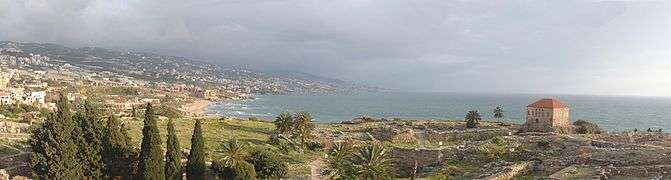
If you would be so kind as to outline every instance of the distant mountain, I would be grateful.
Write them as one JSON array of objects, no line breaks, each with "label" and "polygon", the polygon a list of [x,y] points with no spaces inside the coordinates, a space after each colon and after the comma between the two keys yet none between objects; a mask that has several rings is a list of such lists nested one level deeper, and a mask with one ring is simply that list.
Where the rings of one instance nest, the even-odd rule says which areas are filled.
[{"label": "distant mountain", "polygon": [[250,93],[272,93],[276,94],[291,93],[334,92],[357,91],[368,91],[376,89],[335,79],[321,77],[305,73],[292,72],[274,73],[263,73],[245,69],[228,68],[213,64],[198,61],[182,57],[167,56],[151,53],[127,51],[118,51],[94,47],[72,48],[56,44],[46,43],[25,43],[6,41],[0,41],[0,54],[16,56],[29,56],[29,54],[36,54],[49,57],[49,64],[63,65],[67,64],[92,71],[108,71],[144,80],[173,83],[180,83],[213,86],[221,86],[230,89]]},{"label": "distant mountain", "polygon": [[297,79],[305,81],[310,81],[314,82],[327,83],[336,86],[340,87],[340,89],[347,89],[359,91],[383,91],[384,89],[376,87],[362,85],[338,79],[325,77],[307,73],[302,72],[290,71],[270,71],[264,73],[271,76],[288,78],[293,79]]}]

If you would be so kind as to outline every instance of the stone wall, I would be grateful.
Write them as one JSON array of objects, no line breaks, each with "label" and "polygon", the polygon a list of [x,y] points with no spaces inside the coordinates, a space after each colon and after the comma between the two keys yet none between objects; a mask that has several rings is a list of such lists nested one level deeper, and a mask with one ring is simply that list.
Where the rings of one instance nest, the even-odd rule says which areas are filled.
[{"label": "stone wall", "polygon": [[1,123],[0,121],[0,133],[29,133],[29,126],[31,125],[24,123],[19,123],[6,121],[2,121]]},{"label": "stone wall", "polygon": [[555,127],[564,127],[570,125],[569,114],[569,108],[557,108],[553,109],[547,108],[541,108],[527,107],[527,114],[526,121],[524,125],[524,131],[529,132],[551,132],[555,131]]},{"label": "stone wall", "polygon": [[408,177],[412,175],[414,170],[415,164],[416,163],[418,168],[417,172],[421,172],[423,168],[429,166],[438,164],[447,158],[442,150],[418,149],[408,149],[396,148],[391,151],[395,171],[399,177]]},{"label": "stone wall", "polygon": [[509,135],[510,131],[506,129],[475,129],[471,130],[459,130],[440,132],[429,130],[426,131],[426,139],[431,142],[446,142],[455,141],[459,142],[464,141],[481,141],[490,139],[497,136],[505,136]]},{"label": "stone wall", "polygon": [[602,171],[607,175],[613,176],[617,176],[640,177],[663,176],[669,176],[671,173],[671,165],[651,165],[647,166],[637,166],[617,167],[611,166],[601,167]]},{"label": "stone wall", "polygon": [[508,167],[507,167],[500,172],[484,178],[481,179],[483,180],[507,180],[514,179],[514,177],[527,171],[531,163],[527,161],[526,162],[516,163]]}]

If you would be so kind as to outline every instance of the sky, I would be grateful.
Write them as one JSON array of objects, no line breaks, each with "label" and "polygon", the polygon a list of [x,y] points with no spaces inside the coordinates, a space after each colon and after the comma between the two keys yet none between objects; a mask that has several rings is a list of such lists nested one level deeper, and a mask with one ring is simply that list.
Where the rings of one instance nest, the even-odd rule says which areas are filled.
[{"label": "sky", "polygon": [[133,50],[185,57],[232,67],[240,67],[263,71],[298,71],[380,87],[404,91],[503,93],[530,93],[671,96],[671,1],[597,0],[307,0],[200,0],[196,1],[172,0],[0,0],[0,40],[53,43],[74,47],[94,46],[122,50]]}]

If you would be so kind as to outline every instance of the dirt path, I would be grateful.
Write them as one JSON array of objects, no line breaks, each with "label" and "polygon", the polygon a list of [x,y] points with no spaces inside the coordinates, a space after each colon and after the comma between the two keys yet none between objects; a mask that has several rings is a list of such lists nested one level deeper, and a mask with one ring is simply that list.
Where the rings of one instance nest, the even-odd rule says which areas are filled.
[{"label": "dirt path", "polygon": [[325,163],[323,159],[321,157],[315,160],[310,163],[311,175],[311,180],[320,180],[324,179],[324,178],[321,173],[325,167]]}]

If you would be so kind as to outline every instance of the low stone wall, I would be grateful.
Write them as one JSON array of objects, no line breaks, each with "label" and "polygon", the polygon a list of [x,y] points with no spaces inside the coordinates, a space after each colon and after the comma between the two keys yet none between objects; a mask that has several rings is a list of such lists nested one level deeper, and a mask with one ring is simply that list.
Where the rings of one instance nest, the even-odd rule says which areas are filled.
[{"label": "low stone wall", "polygon": [[671,175],[671,165],[651,165],[649,166],[634,166],[620,167],[608,166],[602,167],[602,169],[606,175],[613,176],[619,176],[638,177],[642,177],[663,176],[667,176]]},{"label": "low stone wall", "polygon": [[29,176],[31,175],[31,171],[29,165],[30,161],[32,157],[32,153],[28,152],[24,152],[22,153],[16,154],[3,157],[0,157],[0,169],[4,170],[7,174],[13,177],[18,176]]},{"label": "low stone wall", "polygon": [[439,132],[431,130],[426,130],[426,140],[433,142],[437,142],[444,141],[442,142],[457,141],[481,141],[490,139],[497,136],[505,136],[509,135],[510,131],[506,129],[475,129],[471,130],[459,130]]},{"label": "low stone wall", "polygon": [[25,123],[21,123],[5,121],[1,121],[3,122],[0,122],[0,133],[29,133],[29,127],[30,125]]},{"label": "low stone wall", "polygon": [[599,148],[610,148],[625,149],[629,149],[636,150],[641,148],[643,147],[638,145],[625,143],[612,142],[596,140],[592,140],[591,143],[591,145]]},{"label": "low stone wall", "polygon": [[417,172],[421,172],[422,168],[432,165],[435,165],[443,161],[446,157],[443,150],[417,149],[408,149],[396,148],[391,151],[391,155],[393,160],[395,171],[399,177],[408,177],[412,175],[414,170],[415,164],[416,163],[418,168]]},{"label": "low stone wall", "polygon": [[511,166],[507,167],[502,171],[487,177],[481,179],[484,180],[507,180],[514,179],[514,177],[527,171],[529,166],[530,166],[531,162],[525,161],[526,162],[516,163]]}]

